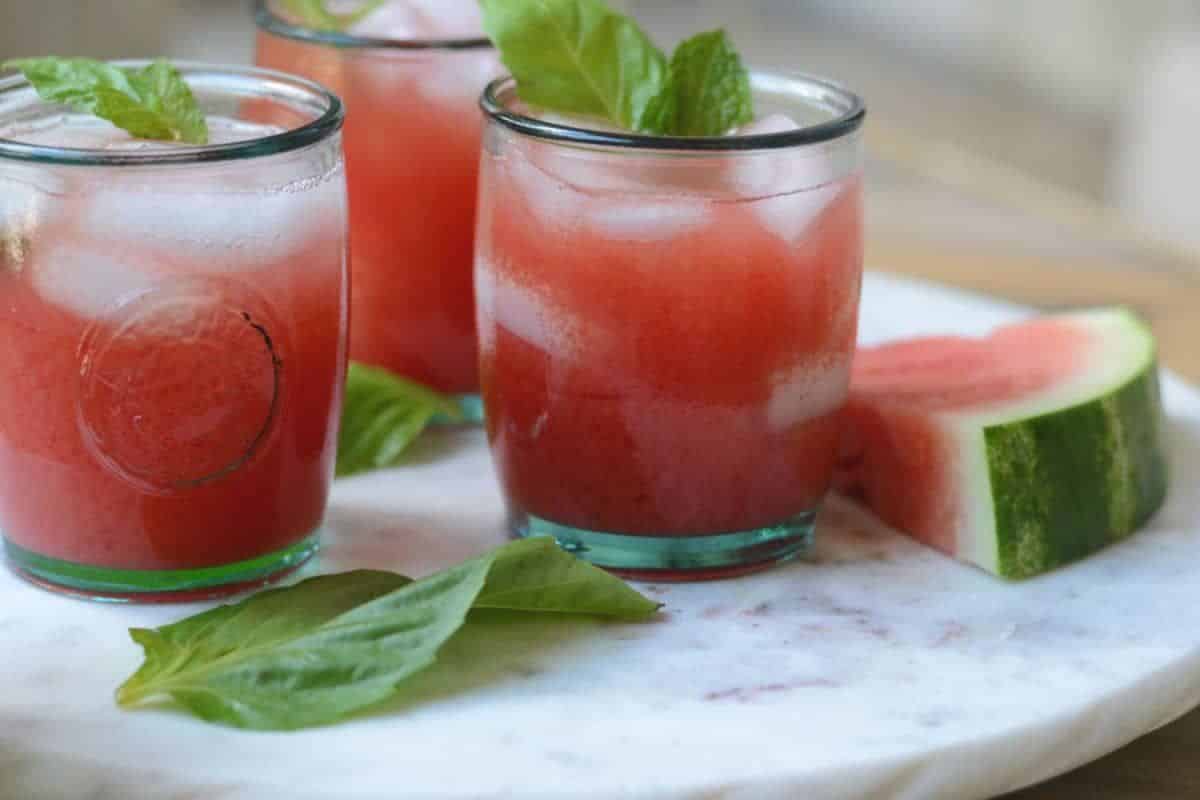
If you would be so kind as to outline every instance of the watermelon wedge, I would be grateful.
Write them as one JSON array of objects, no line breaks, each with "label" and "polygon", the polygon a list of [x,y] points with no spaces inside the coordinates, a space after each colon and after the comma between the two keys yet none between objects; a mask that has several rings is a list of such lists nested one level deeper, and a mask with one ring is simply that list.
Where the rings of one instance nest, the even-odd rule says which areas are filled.
[{"label": "watermelon wedge", "polygon": [[1051,316],[1001,328],[984,339],[945,337],[910,340],[858,351],[846,413],[847,440],[839,480],[842,490],[859,498],[887,524],[955,557],[1008,579],[1027,578],[1086,556],[1134,531],[1151,517],[1165,499],[1167,478],[1162,441],[1163,423],[1154,340],[1148,328],[1132,314],[1119,308]]}]

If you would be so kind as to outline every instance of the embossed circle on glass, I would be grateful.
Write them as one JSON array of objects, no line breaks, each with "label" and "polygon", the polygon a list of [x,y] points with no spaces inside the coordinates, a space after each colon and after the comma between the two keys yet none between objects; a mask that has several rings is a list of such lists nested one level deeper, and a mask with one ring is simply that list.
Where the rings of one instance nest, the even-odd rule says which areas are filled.
[{"label": "embossed circle on glass", "polygon": [[208,596],[262,583],[302,563],[314,550],[331,483],[345,362],[347,305],[345,181],[340,151],[341,101],[308,81],[270,71],[185,64],[180,67],[209,118],[212,143],[202,147],[134,140],[111,125],[42,102],[22,78],[0,80],[0,524],[9,560],[22,574],[44,585],[91,597],[140,600]]},{"label": "embossed circle on glass", "polygon": [[[89,327],[80,345],[79,424],[92,455],[137,488],[153,493],[180,493],[221,480],[248,466],[266,444],[277,426],[282,390],[282,353],[292,352],[284,326],[277,321],[269,303],[248,285],[231,287],[198,279],[167,279],[120,303]],[[171,414],[161,414],[164,395],[177,394]]]},{"label": "embossed circle on glass", "polygon": [[657,580],[718,577],[761,568],[802,553],[812,540],[816,515],[830,484],[839,448],[839,409],[845,400],[856,333],[862,263],[861,144],[862,101],[835,84],[809,77],[757,73],[751,78],[761,123],[752,135],[699,138],[649,137],[536,118],[522,105],[510,78],[492,82],[481,101],[490,121],[485,135],[475,273],[486,426],[516,536],[553,535],[566,548],[602,566]]}]

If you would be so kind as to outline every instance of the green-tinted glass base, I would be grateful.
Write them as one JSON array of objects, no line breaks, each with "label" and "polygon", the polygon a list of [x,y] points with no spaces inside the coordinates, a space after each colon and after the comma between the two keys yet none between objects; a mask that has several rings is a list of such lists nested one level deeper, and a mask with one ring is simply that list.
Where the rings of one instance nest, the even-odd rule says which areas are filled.
[{"label": "green-tinted glass base", "polygon": [[10,564],[24,577],[45,588],[94,600],[121,602],[168,602],[200,600],[232,594],[260,587],[280,578],[304,564],[318,550],[318,536],[314,534],[288,548],[255,558],[227,565],[186,570],[126,570],[86,565],[45,557],[6,541],[5,548]]},{"label": "green-tinted glass base", "polygon": [[521,512],[510,513],[510,531],[517,537],[553,536],[564,549],[585,560],[628,577],[650,580],[702,580],[729,577],[759,570],[804,554],[812,544],[816,511],[798,513],[777,525],[742,531],[700,536],[622,535],[574,528]]},{"label": "green-tinted glass base", "polygon": [[484,417],[484,411],[481,397],[477,394],[460,394],[453,397],[454,401],[458,404],[462,415],[461,419],[455,420],[441,414],[436,415],[432,421],[432,425],[475,425],[482,424]]}]

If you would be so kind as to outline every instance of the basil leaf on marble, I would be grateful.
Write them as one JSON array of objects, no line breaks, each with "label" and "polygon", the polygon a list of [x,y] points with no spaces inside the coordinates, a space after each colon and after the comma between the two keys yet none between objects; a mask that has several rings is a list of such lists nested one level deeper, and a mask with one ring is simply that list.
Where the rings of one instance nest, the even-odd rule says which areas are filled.
[{"label": "basil leaf on marble", "polygon": [[397,465],[409,447],[437,415],[452,421],[462,420],[462,412],[455,402],[426,387],[393,374],[386,370],[352,362],[348,371],[336,464],[336,475],[341,477]]},{"label": "basil leaf on marble", "polygon": [[164,695],[203,720],[249,729],[288,730],[332,723],[390,697],[405,679],[433,665],[440,648],[465,624],[472,608],[584,615],[630,621],[650,618],[659,607],[617,578],[562,551],[551,538],[538,538],[511,542],[484,555],[416,581],[386,572],[363,571],[313,578],[290,587],[266,591],[235,604],[220,607],[158,629],[131,629],[131,636],[144,650],[145,662],[117,691],[117,703],[127,709]]}]

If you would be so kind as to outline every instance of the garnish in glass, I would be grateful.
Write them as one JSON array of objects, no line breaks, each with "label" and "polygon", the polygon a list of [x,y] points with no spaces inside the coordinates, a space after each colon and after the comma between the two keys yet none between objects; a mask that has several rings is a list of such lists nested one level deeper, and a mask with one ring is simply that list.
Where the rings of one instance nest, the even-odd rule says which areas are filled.
[{"label": "garnish in glass", "polygon": [[523,101],[545,110],[596,117],[629,130],[647,134],[685,136],[720,136],[753,119],[753,101],[747,72],[724,29],[695,35],[678,45],[670,61],[633,19],[609,8],[602,0],[481,0],[485,28],[517,82],[519,93]]},{"label": "garnish in glass", "polygon": [[7,60],[0,68],[20,70],[43,100],[65,105],[78,112],[90,114],[108,121],[138,138],[201,145],[208,144],[208,129],[205,117],[188,85],[177,69],[168,62],[160,59],[142,67],[123,67],[92,59],[50,57]]}]

